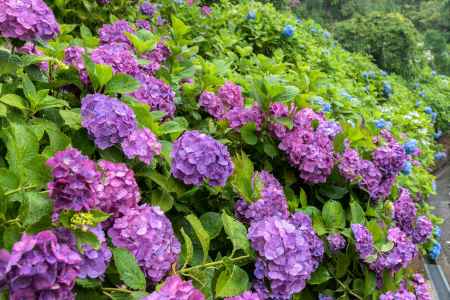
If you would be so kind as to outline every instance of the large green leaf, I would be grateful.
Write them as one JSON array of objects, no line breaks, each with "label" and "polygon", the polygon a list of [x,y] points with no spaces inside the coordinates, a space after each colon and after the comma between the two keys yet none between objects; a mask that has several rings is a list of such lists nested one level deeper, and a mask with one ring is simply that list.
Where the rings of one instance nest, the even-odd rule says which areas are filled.
[{"label": "large green leaf", "polygon": [[138,80],[135,79],[131,76],[124,74],[117,74],[112,77],[112,78],[107,84],[105,88],[105,94],[108,94],[113,96],[116,94],[123,94],[130,93],[135,91],[139,88],[140,84]]},{"label": "large green leaf", "polygon": [[146,286],[146,282],[144,274],[139,267],[137,263],[135,258],[128,250],[120,248],[113,248],[112,251],[115,265],[122,281],[129,287],[133,289],[141,290],[145,290]]},{"label": "large green leaf", "polygon": [[23,199],[22,203],[20,207],[19,215],[23,225],[26,226],[32,225],[36,223],[41,220],[41,218],[50,214],[52,210],[52,201],[46,196],[40,193],[34,192],[27,192],[23,194]]},{"label": "large green leaf", "polygon": [[330,200],[325,203],[325,204],[322,210],[322,217],[325,224],[328,228],[345,228],[345,212],[340,202],[334,200]]},{"label": "large green leaf", "polygon": [[209,252],[210,242],[211,239],[208,232],[206,231],[201,222],[194,214],[190,214],[186,218],[191,225],[195,232],[201,245],[203,252],[203,263],[207,262]]},{"label": "large green leaf", "polygon": [[234,251],[240,249],[244,250],[247,254],[251,254],[250,243],[247,237],[247,230],[245,226],[241,223],[230,216],[224,212],[222,214],[222,220],[225,232],[232,243]]},{"label": "large green leaf", "polygon": [[216,297],[229,297],[236,296],[246,291],[249,287],[249,281],[248,274],[237,265],[233,265],[232,267],[228,268],[221,272],[217,280],[216,285]]}]

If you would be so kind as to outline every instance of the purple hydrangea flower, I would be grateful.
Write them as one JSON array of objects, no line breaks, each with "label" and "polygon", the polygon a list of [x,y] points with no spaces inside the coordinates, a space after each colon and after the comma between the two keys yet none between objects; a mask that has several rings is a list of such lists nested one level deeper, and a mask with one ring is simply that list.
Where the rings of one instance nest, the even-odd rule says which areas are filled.
[{"label": "purple hydrangea flower", "polygon": [[203,108],[211,115],[215,118],[220,120],[224,118],[225,112],[225,108],[221,99],[213,93],[207,91],[203,91],[199,98],[199,103],[202,108]]},{"label": "purple hydrangea flower", "polygon": [[125,104],[114,98],[99,94],[89,94],[82,99],[81,108],[82,126],[86,128],[88,132],[95,140],[96,145],[101,149],[105,149],[115,144],[120,143],[134,131],[137,126],[134,112]]},{"label": "purple hydrangea flower", "polygon": [[417,218],[415,227],[412,235],[414,243],[415,243],[419,244],[424,242],[430,238],[432,236],[433,226],[432,222],[426,217],[425,216],[421,216]]},{"label": "purple hydrangea flower", "polygon": [[392,292],[388,292],[381,295],[379,299],[382,300],[417,300],[415,295],[414,294],[409,292],[405,287],[401,287],[398,291]]},{"label": "purple hydrangea flower", "polygon": [[414,203],[408,190],[406,189],[402,189],[399,197],[394,203],[394,219],[398,227],[404,232],[409,235],[412,234],[414,222],[416,218],[416,207]]},{"label": "purple hydrangea flower", "polygon": [[64,54],[64,63],[72,66],[79,71],[81,83],[82,81],[85,85],[89,83],[89,79],[87,71],[85,67],[83,56],[85,53],[85,49],[77,46],[72,46],[74,47],[69,47],[65,49]]},{"label": "purple hydrangea flower", "polygon": [[81,258],[79,254],[71,249],[68,245],[58,242],[56,235],[51,231],[43,231],[34,235],[23,234],[20,240],[15,243],[11,252],[6,270],[6,281],[8,285],[10,293],[10,299],[42,299],[71,300],[75,299],[74,295],[71,291],[74,286],[77,277],[80,271]]},{"label": "purple hydrangea flower", "polygon": [[101,184],[97,185],[96,190],[98,201],[98,208],[105,212],[112,214],[115,217],[119,217],[129,209],[132,208],[136,208],[140,199],[140,194],[138,185],[135,179],[133,170],[129,169],[127,165],[123,163],[115,163],[103,160],[98,163],[102,176]]},{"label": "purple hydrangea flower", "polygon": [[421,274],[417,273],[413,275],[413,284],[416,297],[417,300],[432,300],[431,292],[431,289],[429,285]]},{"label": "purple hydrangea flower", "polygon": [[224,186],[228,178],[232,173],[234,168],[227,147],[211,137],[197,131],[187,131],[180,137],[174,143],[171,155],[172,159],[172,164],[171,171],[172,175],[186,184],[193,185],[201,185],[206,179],[211,186]]},{"label": "purple hydrangea flower", "polygon": [[234,108],[227,112],[224,117],[229,123],[230,127],[234,129],[238,129],[244,125],[252,122],[256,124],[256,130],[260,130],[264,118],[263,113],[258,105],[254,104],[251,108]]},{"label": "purple hydrangea flower", "polygon": [[230,297],[224,299],[226,300],[263,300],[258,295],[258,294],[248,291],[247,291],[242,294],[238,296]]},{"label": "purple hydrangea flower", "polygon": [[277,299],[287,299],[292,295],[301,291],[319,263],[315,261],[315,249],[317,245],[311,244],[311,237],[315,236],[319,242],[320,240],[311,228],[306,229],[305,224],[299,224],[299,221],[307,217],[305,214],[294,220],[287,220],[274,216],[252,223],[249,229],[248,236],[258,256],[256,261],[254,274],[256,278],[255,288],[258,292],[265,299],[269,297],[264,282],[270,283],[270,297]]},{"label": "purple hydrangea flower", "polygon": [[204,300],[205,298],[203,294],[198,290],[194,288],[191,281],[183,281],[178,275],[174,275],[167,278],[164,282],[159,290],[154,292],[148,296],[144,297],[142,300]]},{"label": "purple hydrangea flower", "polygon": [[148,2],[144,2],[140,7],[140,10],[142,14],[146,15],[151,18],[154,14],[156,10],[156,6],[153,4]]},{"label": "purple hydrangea flower", "polygon": [[4,249],[0,249],[0,290],[2,290],[6,284],[6,277],[7,273],[8,263],[10,259],[10,255],[9,252]]},{"label": "purple hydrangea flower", "polygon": [[175,236],[170,221],[159,208],[144,204],[136,208],[129,209],[122,217],[115,219],[113,226],[108,230],[108,234],[111,238],[112,242],[115,246],[127,249],[135,256],[138,263],[149,279],[155,283],[159,282],[171,268],[172,264],[176,262],[181,251],[181,247],[179,242]]},{"label": "purple hydrangea flower", "polygon": [[358,224],[351,224],[352,231],[355,238],[356,246],[357,251],[361,259],[365,260],[368,257],[374,254],[374,247],[372,234],[370,233],[364,225]]},{"label": "purple hydrangea flower", "polygon": [[140,74],[137,78],[141,83],[141,87],[130,95],[134,97],[141,102],[149,105],[152,111],[162,111],[166,113],[165,116],[167,118],[172,118],[174,115],[176,110],[175,101],[174,103],[175,93],[171,87],[162,81],[152,76],[148,76]]},{"label": "purple hydrangea flower", "polygon": [[0,2],[0,35],[7,38],[15,38],[28,41],[31,40],[39,40],[37,39],[47,40],[55,38],[60,32],[59,26],[51,9],[47,6],[45,2],[41,0],[23,0],[19,1],[15,0],[4,0]]},{"label": "purple hydrangea flower", "polygon": [[110,0],[97,0],[97,3],[101,5],[106,5],[110,3],[112,1]]},{"label": "purple hydrangea flower", "polygon": [[211,7],[207,6],[208,5],[203,5],[201,8],[201,10],[202,14],[206,16],[210,16],[212,14],[212,10]]},{"label": "purple hydrangea flower", "polygon": [[335,300],[332,296],[321,294],[319,294],[319,300]]},{"label": "purple hydrangea flower", "polygon": [[137,61],[133,53],[127,45],[123,43],[112,43],[103,45],[95,49],[91,54],[91,58],[94,63],[99,64],[106,64],[111,66],[114,73],[122,73],[134,76],[139,73],[139,66]]},{"label": "purple hydrangea flower", "polygon": [[340,250],[344,249],[346,245],[346,241],[344,237],[340,234],[338,233],[334,233],[336,234],[331,234],[327,236],[327,240],[331,251],[334,252],[340,251]]},{"label": "purple hydrangea flower", "polygon": [[[42,56],[45,54],[37,48],[35,44],[31,42],[27,42],[21,47],[17,49],[17,52],[20,53],[31,55]],[[46,72],[49,70],[49,66],[48,62],[44,61],[38,64],[40,70]]]},{"label": "purple hydrangea flower", "polygon": [[289,107],[282,103],[276,102],[274,104],[273,102],[269,108],[270,115],[275,119],[269,124],[269,129],[272,134],[277,138],[281,140],[284,138],[288,130],[288,128],[284,124],[277,122],[276,118],[285,118],[289,116],[289,114],[294,112],[295,108],[292,105],[292,109],[289,109]]},{"label": "purple hydrangea flower", "polygon": [[149,61],[149,63],[147,64],[141,65],[140,67],[145,73],[156,74],[154,73],[160,69],[162,64],[166,61],[171,54],[170,50],[163,42],[159,42],[153,50],[142,54],[142,58]]},{"label": "purple hydrangea flower", "polygon": [[58,152],[52,157],[47,162],[52,170],[52,175],[53,179],[48,184],[49,195],[54,201],[53,209],[55,213],[54,217],[57,217],[60,211],[66,209],[71,209],[75,211],[82,211],[91,209],[96,207],[97,202],[95,189],[100,179],[100,174],[96,169],[95,163],[75,149],[71,148]]},{"label": "purple hydrangea flower", "polygon": [[121,145],[124,153],[129,159],[136,157],[141,161],[148,165],[150,164],[153,159],[154,155],[159,155],[161,151],[161,145],[153,132],[146,128],[137,129],[131,133],[128,137],[125,138]]},{"label": "purple hydrangea flower", "polygon": [[378,199],[379,193],[380,184],[382,179],[382,174],[375,166],[371,161],[365,160],[361,160],[359,172],[360,177],[361,175],[361,180],[359,184],[360,187],[368,192],[372,199]]},{"label": "purple hydrangea flower", "polygon": [[102,44],[123,43],[127,44],[131,46],[131,43],[125,33],[126,32],[130,33],[134,33],[134,30],[130,26],[127,21],[123,20],[119,20],[114,23],[110,24],[104,24],[99,30],[99,37]]},{"label": "purple hydrangea flower", "polygon": [[[401,171],[403,166],[406,159],[406,154],[402,146],[396,142],[389,133],[389,141],[387,145],[379,147],[373,152],[372,156],[374,164],[382,173],[385,176],[397,176]],[[386,138],[387,131],[384,133]]]},{"label": "purple hydrangea flower", "polygon": [[140,19],[136,21],[136,24],[137,28],[142,29],[144,29],[150,31],[151,29],[151,25],[149,21],[141,19]]},{"label": "purple hydrangea flower", "polygon": [[235,211],[236,217],[247,223],[255,222],[271,216],[278,216],[282,218],[287,219],[289,215],[287,201],[284,193],[283,188],[277,179],[267,171],[255,173],[253,181],[254,181],[256,176],[261,182],[262,186],[260,198],[253,203],[248,203],[241,199],[236,202]]},{"label": "purple hydrangea flower", "polygon": [[[93,233],[97,238],[100,243],[100,248],[96,250],[86,243],[81,245],[82,252],[79,253],[81,258],[79,278],[101,278],[105,272],[111,259],[112,254],[107,245],[105,235],[100,225],[96,225],[98,226],[89,228],[89,232]],[[54,230],[54,232],[57,237],[59,242],[69,245],[73,251],[78,253],[79,251],[77,247],[75,236],[68,230],[64,228],[59,228]]]},{"label": "purple hydrangea flower", "polygon": [[227,82],[218,90],[217,95],[221,100],[224,106],[227,111],[231,109],[239,107],[239,108],[243,108],[244,106],[244,96],[243,98],[241,87],[231,82]]},{"label": "purple hydrangea flower", "polygon": [[353,181],[358,178],[360,174],[360,170],[361,160],[362,160],[357,151],[347,146],[345,150],[340,159],[338,167],[340,173],[345,179],[349,181]]}]

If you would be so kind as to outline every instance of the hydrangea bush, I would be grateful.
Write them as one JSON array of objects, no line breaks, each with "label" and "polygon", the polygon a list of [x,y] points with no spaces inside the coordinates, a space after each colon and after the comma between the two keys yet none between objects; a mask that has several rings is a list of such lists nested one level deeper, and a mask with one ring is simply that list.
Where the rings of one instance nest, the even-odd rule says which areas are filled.
[{"label": "hydrangea bush", "polygon": [[[279,12],[272,5],[250,2],[236,4],[226,1],[207,7],[195,1],[100,1],[52,1],[50,9],[42,0],[5,2],[0,5],[0,93],[1,143],[0,176],[2,199],[0,206],[0,299],[187,299],[269,300],[274,299],[431,299],[427,280],[410,265],[421,256],[436,259],[440,251],[440,219],[434,216],[426,198],[434,192],[431,171],[441,150],[435,142],[443,113],[417,102],[417,92],[401,80],[376,68],[367,58],[343,50],[319,25],[309,20],[299,22],[287,12]],[[442,76],[426,83],[443,94],[448,93],[441,82],[449,79]]]}]

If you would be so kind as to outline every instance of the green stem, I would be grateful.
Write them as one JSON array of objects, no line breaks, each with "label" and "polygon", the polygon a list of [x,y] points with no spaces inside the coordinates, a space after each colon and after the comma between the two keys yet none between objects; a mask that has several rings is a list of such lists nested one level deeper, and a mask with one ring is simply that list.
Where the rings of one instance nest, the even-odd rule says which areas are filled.
[{"label": "green stem", "polygon": [[115,292],[126,293],[130,294],[133,292],[124,288],[108,288],[106,287],[101,289],[105,292]]},{"label": "green stem", "polygon": [[357,294],[355,293],[349,288],[339,280],[336,277],[336,281],[348,292],[356,298],[360,300],[364,299],[363,298]]},{"label": "green stem", "polygon": [[[186,273],[197,269],[214,267],[222,265],[225,263],[224,260],[220,260],[218,261],[212,262],[195,266],[189,268],[185,268],[178,270],[178,273]],[[249,255],[244,255],[246,256],[242,256],[235,258],[228,259],[230,260],[228,261],[235,263],[239,262],[244,261],[251,258],[251,256]]]},{"label": "green stem", "polygon": [[32,189],[38,187],[35,185],[29,185],[31,186],[21,187],[11,190],[7,191],[4,194],[4,196],[8,196],[18,192],[25,191],[25,190]]}]

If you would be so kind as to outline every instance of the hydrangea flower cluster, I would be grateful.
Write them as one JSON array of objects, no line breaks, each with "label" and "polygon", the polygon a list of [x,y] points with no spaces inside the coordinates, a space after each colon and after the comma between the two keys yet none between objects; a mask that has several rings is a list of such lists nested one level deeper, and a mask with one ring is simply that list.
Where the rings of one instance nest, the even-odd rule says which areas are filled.
[{"label": "hydrangea flower cluster", "polygon": [[[21,47],[17,49],[17,52],[20,53],[31,55],[41,56],[45,54],[37,48],[35,44],[31,42],[27,42]],[[46,72],[49,70],[49,66],[48,62],[44,61],[38,64],[40,70]]]},{"label": "hydrangea flower cluster", "polygon": [[257,293],[253,293],[249,291],[247,291],[242,294],[238,296],[230,297],[224,299],[226,300],[262,300],[258,295]]},{"label": "hydrangea flower cluster", "polygon": [[398,227],[404,232],[409,235],[411,235],[413,231],[414,227],[414,223],[416,218],[416,206],[408,190],[406,189],[402,189],[399,197],[394,203],[394,219]]},{"label": "hydrangea flower cluster", "polygon": [[382,300],[417,300],[414,294],[408,291],[405,287],[401,287],[398,291],[392,292],[388,292],[381,295],[379,299]]},{"label": "hydrangea flower cluster", "polygon": [[340,234],[339,233],[335,233],[327,236],[327,240],[331,251],[334,252],[340,251],[340,250],[344,249],[346,245],[346,241],[344,237]]},{"label": "hydrangea flower cluster", "polygon": [[130,33],[134,33],[134,30],[130,26],[127,21],[119,20],[114,23],[103,25],[99,30],[99,37],[102,44],[123,43],[131,46],[131,43],[125,33],[126,32]]},{"label": "hydrangea flower cluster", "polygon": [[344,151],[340,158],[338,168],[340,173],[346,180],[351,182],[357,179],[360,175],[361,157],[360,159],[359,153],[355,150],[349,147],[348,143],[347,143]]},{"label": "hydrangea flower cluster", "polygon": [[424,216],[419,216],[416,221],[416,225],[414,229],[412,237],[413,237],[413,241],[418,244],[423,243],[427,240],[432,236],[433,226],[432,222],[426,217]]},{"label": "hydrangea flower cluster", "polygon": [[96,191],[98,202],[98,208],[105,212],[112,214],[113,217],[118,217],[124,214],[128,209],[137,207],[138,203],[140,200],[140,195],[139,188],[135,179],[133,170],[129,169],[125,163],[115,163],[103,160],[98,163],[102,175],[101,184],[96,185]]},{"label": "hydrangea flower cluster", "polygon": [[90,160],[75,149],[67,149],[56,154],[48,160],[48,164],[52,170],[53,179],[48,183],[49,195],[54,201],[53,210],[54,208],[54,217],[57,217],[60,211],[66,209],[71,209],[75,211],[82,211],[91,209],[95,207],[97,203],[96,188],[100,181],[100,174],[96,169],[95,163]]},{"label": "hydrangea flower cluster", "polygon": [[263,122],[264,116],[259,105],[255,104],[248,108],[244,107],[244,96],[243,98],[241,87],[231,82],[227,82],[217,91],[217,95],[208,91],[204,91],[199,98],[199,105],[203,108],[211,115],[218,120],[227,120],[231,128],[237,129],[248,123],[253,122],[256,124],[258,130],[260,130]]},{"label": "hydrangea flower cluster", "polygon": [[114,98],[99,94],[91,94],[86,96],[82,99],[81,108],[82,126],[86,128],[88,132],[95,140],[95,144],[101,149],[105,149],[115,144],[120,143],[134,131],[137,126],[134,112],[125,104]]},{"label": "hydrangea flower cluster", "polygon": [[[322,183],[326,181],[332,170],[334,165],[334,152],[332,140],[334,136],[339,129],[334,126],[329,124],[321,115],[317,114],[309,108],[305,108],[295,113],[294,118],[294,126],[292,130],[286,132],[281,141],[279,148],[287,153],[290,163],[298,169],[300,177],[308,183]],[[318,123],[315,129],[313,125],[314,121]]]},{"label": "hydrangea flower cluster", "polygon": [[159,282],[176,262],[181,251],[181,246],[174,234],[170,221],[159,208],[144,204],[136,208],[132,208],[126,211],[122,217],[115,219],[112,227],[108,230],[108,234],[111,238],[114,245],[128,250],[135,256],[138,263],[149,279],[155,283]]},{"label": "hydrangea flower cluster", "polygon": [[43,39],[41,40],[47,40],[55,38],[60,32],[59,26],[52,11],[43,0],[23,0],[19,1],[15,0],[4,0],[0,2],[0,35],[9,38],[15,38],[26,41]]},{"label": "hydrangea flower cluster", "polygon": [[358,253],[361,259],[364,260],[370,256],[374,254],[374,248],[373,239],[372,235],[364,225],[358,224],[351,224],[351,228],[354,236],[355,237],[356,247]]},{"label": "hydrangea flower cluster", "polygon": [[153,132],[146,128],[134,130],[128,137],[126,137],[123,141],[121,145],[124,153],[129,159],[136,158],[148,165],[152,162],[154,156],[160,154],[161,150],[161,145]]},{"label": "hydrangea flower cluster", "polygon": [[0,276],[4,276],[4,280],[8,285],[10,293],[10,299],[45,299],[68,300],[75,299],[74,295],[71,291],[80,272],[81,256],[67,245],[59,242],[55,234],[50,231],[43,231],[34,235],[23,234],[20,240],[14,244],[5,269],[5,273]]},{"label": "hydrangea flower cluster", "polygon": [[159,42],[153,50],[142,54],[142,58],[149,61],[149,63],[148,64],[140,65],[141,69],[147,73],[153,74],[161,68],[161,66],[167,59],[171,54],[170,50],[163,42]]},{"label": "hydrangea flower cluster", "polygon": [[112,257],[112,253],[108,247],[104,233],[101,226],[97,225],[98,226],[89,228],[89,231],[95,235],[100,243],[100,248],[97,250],[86,244],[81,245],[82,252],[79,252],[77,248],[75,236],[68,230],[64,228],[59,228],[54,231],[54,233],[57,237],[58,241],[67,245],[75,252],[79,253],[80,257],[81,257],[80,270],[78,277],[83,279],[88,278],[101,278],[105,272]]},{"label": "hydrangea flower cluster", "polygon": [[205,298],[203,294],[198,290],[194,288],[191,281],[183,281],[178,275],[174,275],[167,278],[162,285],[158,291],[156,291],[141,300],[204,300]]},{"label": "hydrangea flower cluster", "polygon": [[106,64],[111,66],[114,73],[122,73],[134,76],[140,72],[138,63],[133,53],[130,49],[128,45],[124,43],[113,43],[111,44],[107,44],[100,46],[94,50],[91,54],[91,58],[94,63],[99,64]]},{"label": "hydrangea flower cluster", "polygon": [[256,178],[261,181],[262,185],[260,198],[253,203],[247,203],[245,200],[241,199],[236,202],[235,209],[235,213],[238,218],[246,223],[250,223],[258,221],[271,216],[279,216],[280,218],[287,219],[289,215],[287,201],[284,193],[283,188],[277,179],[267,171],[261,171],[263,172],[258,172],[254,175],[253,180],[254,182]]},{"label": "hydrangea flower cluster", "polygon": [[230,155],[226,146],[209,136],[197,131],[187,131],[177,139],[173,146],[171,155],[172,159],[171,173],[176,178],[189,185],[200,185],[205,181],[214,186],[224,186],[228,178],[232,174],[234,167]]},{"label": "hydrangea flower cluster", "polygon": [[165,116],[167,118],[171,118],[174,116],[176,108],[174,100],[175,98],[175,93],[170,86],[155,77],[140,74],[136,77],[141,83],[140,88],[136,91],[130,94],[130,95],[134,97],[141,102],[149,105],[152,111],[162,111],[166,113]]},{"label": "hydrangea flower cluster", "polygon": [[[309,227],[311,220],[306,215],[302,214],[291,219],[282,219],[276,216],[267,218],[257,222],[252,223],[249,229],[248,236],[252,244],[258,255],[256,261],[254,274],[256,278],[256,282],[254,286],[260,296],[264,299],[269,297],[277,299],[286,299],[295,293],[300,292],[305,286],[312,273],[316,269],[323,254],[323,245],[321,241]],[[266,279],[270,284],[270,295],[264,283]]]},{"label": "hydrangea flower cluster", "polygon": [[431,292],[430,291],[431,289],[429,285],[421,274],[417,273],[415,275],[414,273],[412,280],[416,297],[417,300],[432,300]]},{"label": "hydrangea flower cluster", "polygon": [[84,63],[83,56],[85,53],[85,49],[77,46],[72,46],[74,47],[69,47],[65,49],[64,54],[64,63],[72,66],[79,71],[80,77],[81,82],[85,84],[89,84],[89,79],[87,71]]},{"label": "hydrangea flower cluster", "polygon": [[156,6],[153,4],[149,2],[143,2],[145,3],[141,4],[140,9],[141,13],[151,18],[154,14],[156,11]]}]

